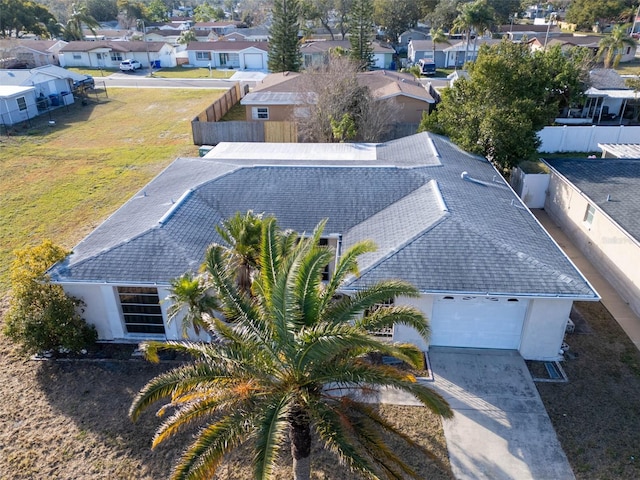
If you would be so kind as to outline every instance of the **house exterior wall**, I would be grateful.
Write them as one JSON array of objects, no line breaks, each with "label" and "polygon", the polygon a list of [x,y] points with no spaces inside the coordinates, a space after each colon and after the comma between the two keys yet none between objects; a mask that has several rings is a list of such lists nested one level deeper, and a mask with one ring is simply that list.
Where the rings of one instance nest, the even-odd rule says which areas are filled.
[{"label": "house exterior wall", "polygon": [[561,358],[560,351],[573,301],[568,299],[548,299],[541,298],[530,301],[523,328],[521,343],[519,351],[524,359],[544,361],[557,360]]},{"label": "house exterior wall", "polygon": [[[545,205],[545,210],[554,221],[559,224],[580,250],[616,290],[635,312],[640,316],[640,244],[629,235],[585,196],[572,184],[552,169],[551,173],[547,199]],[[585,222],[585,213],[590,203],[596,210],[590,225]]]},{"label": "house exterior wall", "polygon": [[420,123],[422,117],[422,113],[429,110],[429,104],[423,101],[414,98],[403,96],[395,96],[394,101],[401,106],[401,110],[399,113],[399,121],[403,123]]},{"label": "house exterior wall", "polygon": [[379,53],[373,55],[373,63],[372,67],[379,69],[389,69],[392,61],[393,54],[389,53]]},{"label": "house exterior wall", "polygon": [[[268,61],[268,53],[260,49],[251,47],[245,50],[235,51],[197,50],[190,50],[188,52],[189,64],[199,67],[208,67],[210,63],[212,68],[234,68],[245,69],[244,55],[248,53],[251,54],[261,54],[263,58],[263,65],[265,69]],[[227,63],[223,65],[220,58],[220,54],[227,54],[231,57]],[[198,52],[208,52],[210,57],[211,58],[198,58]]]},{"label": "house exterior wall", "polygon": [[[19,93],[0,97],[0,124],[11,125],[25,121],[38,115],[38,111],[36,101],[35,89],[32,88]],[[20,110],[18,104],[18,98],[22,97],[24,97],[27,109],[23,110]]]},{"label": "house exterior wall", "polygon": [[[291,105],[246,105],[246,121],[289,121],[293,119],[295,106]],[[253,109],[258,107],[259,108],[268,108],[269,119],[265,119],[253,118]]]}]

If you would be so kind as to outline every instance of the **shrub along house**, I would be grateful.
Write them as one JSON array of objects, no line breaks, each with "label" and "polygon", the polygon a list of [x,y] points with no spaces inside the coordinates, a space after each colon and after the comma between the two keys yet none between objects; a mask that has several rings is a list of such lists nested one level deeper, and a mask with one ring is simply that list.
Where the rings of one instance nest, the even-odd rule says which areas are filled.
[{"label": "shrub along house", "polygon": [[[431,321],[432,333],[430,345],[518,350],[526,359],[557,359],[573,300],[598,300],[598,295],[525,207],[488,161],[458,149],[444,137],[424,133],[381,144],[281,144],[221,143],[203,158],[179,158],[77,245],[68,259],[49,270],[52,280],[86,302],[85,318],[96,326],[102,340],[180,339],[180,321],[167,325],[167,303],[160,302],[167,296],[170,280],[187,271],[197,272],[209,244],[221,241],[214,226],[237,212],[251,210],[276,216],[281,227],[302,233],[311,231],[321,219],[328,218],[324,240],[339,255],[355,242],[371,238],[379,249],[360,258],[360,276],[350,278],[342,287],[347,295],[382,279],[400,278],[415,284],[422,294],[417,299],[398,298],[397,303],[417,305]],[[397,327],[381,334],[398,341],[412,341],[427,350],[428,346],[410,329]]]}]

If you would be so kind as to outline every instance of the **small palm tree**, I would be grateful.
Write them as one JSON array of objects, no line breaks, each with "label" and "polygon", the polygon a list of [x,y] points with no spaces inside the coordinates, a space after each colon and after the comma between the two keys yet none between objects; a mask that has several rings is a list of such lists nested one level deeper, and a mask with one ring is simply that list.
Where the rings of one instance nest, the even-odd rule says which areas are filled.
[{"label": "small palm tree", "polygon": [[169,289],[170,293],[165,300],[171,303],[168,309],[168,321],[172,323],[183,311],[182,324],[182,334],[186,339],[188,336],[188,331],[190,327],[194,329],[195,335],[199,335],[201,329],[211,331],[211,318],[214,310],[218,309],[218,303],[215,297],[209,294],[207,285],[204,278],[200,276],[194,276],[192,273],[188,272],[171,281],[171,285]]},{"label": "small palm tree", "polygon": [[96,35],[95,29],[99,28],[100,25],[96,19],[88,13],[88,8],[85,4],[77,7],[73,3],[73,11],[64,29],[63,34],[64,40],[69,41],[80,40],[84,40],[83,26],[85,26],[91,31],[94,36]]},{"label": "small palm tree", "polygon": [[627,30],[627,25],[617,25],[612,30],[610,35],[602,38],[599,44],[598,57],[599,59],[604,60],[604,67],[609,68],[611,67],[616,68],[620,61],[625,47],[637,48],[637,41],[628,35]]},{"label": "small palm tree", "polygon": [[332,278],[324,285],[321,279],[324,266],[332,260],[333,251],[318,245],[324,224],[320,224],[311,237],[291,243],[291,235],[278,233],[275,220],[267,218],[262,227],[259,276],[253,282],[254,297],[247,296],[236,284],[234,268],[226,262],[227,257],[222,247],[214,246],[206,253],[206,268],[228,323],[218,319],[212,319],[219,342],[215,345],[171,342],[164,344],[151,342],[143,345],[148,359],[157,361],[157,352],[162,349],[182,351],[193,356],[196,361],[155,377],[138,393],[129,411],[133,420],[156,401],[169,397],[171,403],[161,408],[159,415],[174,407],[174,413],[159,427],[153,440],[154,447],[195,422],[204,424],[174,470],[172,479],[210,479],[227,454],[246,442],[251,445],[255,478],[267,479],[272,477],[276,460],[289,437],[293,462],[293,479],[309,480],[311,443],[313,434],[355,471],[369,478],[420,478],[385,442],[391,437],[414,443],[354,396],[378,387],[393,387],[412,394],[436,414],[449,417],[453,414],[444,399],[411,375],[394,368],[368,363],[364,357],[372,351],[392,355],[416,367],[422,364],[422,353],[414,346],[382,342],[367,333],[398,323],[413,327],[425,338],[429,332],[428,323],[419,310],[406,306],[372,307],[398,295],[413,297],[419,295],[414,287],[399,281],[383,281],[350,297],[337,295],[339,286],[350,275],[357,274],[357,257],[373,249],[370,241],[355,245],[340,258]]},{"label": "small palm tree", "polygon": [[432,49],[434,63],[436,60],[436,46],[438,43],[451,45],[449,40],[447,36],[444,32],[440,26],[436,29],[431,31]]}]

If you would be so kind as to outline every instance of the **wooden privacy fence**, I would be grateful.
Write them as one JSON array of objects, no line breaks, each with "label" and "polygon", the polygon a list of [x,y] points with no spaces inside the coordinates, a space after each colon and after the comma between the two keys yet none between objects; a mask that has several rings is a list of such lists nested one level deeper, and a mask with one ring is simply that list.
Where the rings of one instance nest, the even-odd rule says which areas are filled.
[{"label": "wooden privacy fence", "polygon": [[231,88],[212,104],[197,116],[193,121],[206,122],[217,122],[243,97],[243,93],[239,84],[235,83]]}]

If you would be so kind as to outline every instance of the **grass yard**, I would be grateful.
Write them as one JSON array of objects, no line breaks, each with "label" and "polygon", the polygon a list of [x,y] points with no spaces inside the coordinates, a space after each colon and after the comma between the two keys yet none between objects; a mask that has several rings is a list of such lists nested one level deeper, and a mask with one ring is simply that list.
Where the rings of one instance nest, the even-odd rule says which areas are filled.
[{"label": "grass yard", "polygon": [[[640,353],[606,309],[601,303],[579,302],[576,306],[584,318],[587,333],[575,333],[567,335],[567,342],[570,346],[569,354],[578,355],[573,359],[561,363],[569,379],[569,383],[561,384],[538,383],[537,386],[564,450],[578,479],[639,479],[640,473]],[[580,325],[576,322],[576,332]]]},{"label": "grass yard", "polygon": [[163,68],[154,72],[153,75],[158,78],[201,78],[226,79],[230,78],[237,70],[222,70],[212,69],[210,72],[208,68],[194,68],[176,67],[174,68]]},{"label": "grass yard", "polygon": [[197,147],[192,144],[190,120],[221,95],[219,90],[133,89],[111,88],[108,99],[100,96],[100,102],[81,106],[79,101],[67,110],[63,108],[52,112],[57,125],[50,127],[42,116],[30,130],[18,130],[16,135],[6,136],[0,131],[0,233],[0,293],[7,290],[7,273],[14,249],[39,242],[46,238],[70,248],[80,240],[127,199],[178,156],[183,155],[198,156]]}]

